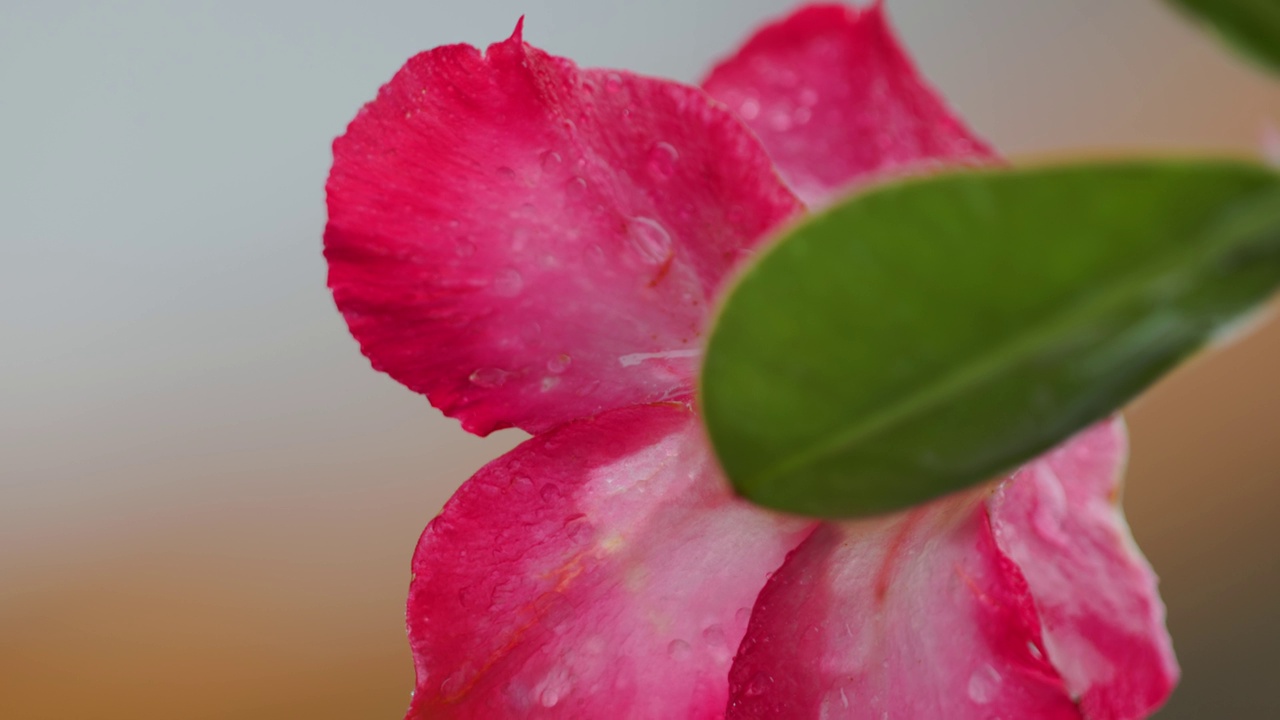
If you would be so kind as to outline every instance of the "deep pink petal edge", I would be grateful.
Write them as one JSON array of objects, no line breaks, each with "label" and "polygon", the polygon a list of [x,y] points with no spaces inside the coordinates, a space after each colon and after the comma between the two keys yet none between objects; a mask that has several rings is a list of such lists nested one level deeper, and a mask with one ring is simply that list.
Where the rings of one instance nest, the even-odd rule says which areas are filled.
[{"label": "deep pink petal edge", "polygon": [[480,471],[465,484],[423,534],[416,553],[407,615],[418,677],[410,720],[448,718],[558,718],[652,720],[712,720],[723,717],[728,697],[728,670],[751,613],[750,609],[769,574],[814,527],[810,521],[771,514],[732,497],[712,457],[694,412],[683,404],[663,404],[617,410],[537,436]]},{"label": "deep pink petal edge", "polygon": [[840,4],[813,4],[759,30],[737,53],[714,68],[702,85],[707,91],[735,111],[761,139],[783,176],[807,203],[819,206],[853,184],[882,176],[946,164],[980,164],[995,159],[990,146],[973,133],[920,74],[890,27],[882,3],[862,9]]},{"label": "deep pink petal edge", "polygon": [[327,186],[329,221],[324,238],[331,290],[352,331],[376,369],[385,371],[479,435],[512,425],[536,432],[616,407],[667,399],[691,389],[709,305],[725,273],[762,235],[802,210],[753,135],[699,89],[625,73],[583,69],[523,43],[520,33],[482,52],[465,44],[438,48],[412,58],[334,143],[334,164]]},{"label": "deep pink petal edge", "polygon": [[851,524],[823,526],[791,555],[762,591],[731,673],[730,718],[768,718],[878,720],[884,717],[983,720],[994,717],[1076,720],[1137,720],[1153,713],[1168,698],[1178,676],[1153,576],[1131,540],[1114,500],[1127,449],[1119,420],[1099,424],[1021,470],[995,489],[977,489],[900,515]]}]

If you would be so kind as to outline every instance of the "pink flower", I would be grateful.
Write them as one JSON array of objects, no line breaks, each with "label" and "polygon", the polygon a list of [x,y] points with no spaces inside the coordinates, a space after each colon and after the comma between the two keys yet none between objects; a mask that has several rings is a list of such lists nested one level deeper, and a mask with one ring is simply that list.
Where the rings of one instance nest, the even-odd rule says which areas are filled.
[{"label": "pink flower", "polygon": [[418,677],[410,718],[801,718],[1085,718],[1107,720],[1145,717],[1167,697],[1177,675],[1152,574],[1130,540],[1114,498],[1127,447],[1120,421],[1104,422],[1001,482],[894,517],[821,525],[764,511],[732,497],[704,440],[691,400],[708,313],[728,273],[772,232],[852,183],[924,163],[983,162],[993,156],[949,111],[904,56],[878,7],[811,6],[761,31],[698,88],[621,72],[585,70],[524,43],[521,32],[483,52],[462,45],[437,48],[412,58],[336,142],[325,240],[334,297],[370,361],[479,434],[515,425],[535,436],[470,479],[426,530],[415,554],[407,618]]}]

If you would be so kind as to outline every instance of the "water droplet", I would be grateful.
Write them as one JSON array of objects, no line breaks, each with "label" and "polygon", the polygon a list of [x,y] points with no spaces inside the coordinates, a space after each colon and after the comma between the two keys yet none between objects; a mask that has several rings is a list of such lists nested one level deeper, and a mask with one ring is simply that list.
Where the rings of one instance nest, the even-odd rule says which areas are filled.
[{"label": "water droplet", "polygon": [[735,614],[735,621],[738,626],[745,627],[749,622],[752,611],[751,608],[745,607],[738,609]]},{"label": "water droplet", "polygon": [[524,282],[523,278],[519,272],[513,269],[507,269],[500,272],[494,279],[492,287],[495,293],[502,297],[514,297],[520,294],[524,286]]},{"label": "water droplet", "polygon": [[513,486],[520,491],[526,491],[533,486],[531,479],[525,476],[517,476],[513,482]]},{"label": "water droplet", "polygon": [[526,247],[531,236],[530,229],[523,227],[519,227],[513,231],[511,241],[511,249],[513,253],[519,253]]},{"label": "water droplet", "polygon": [[581,542],[585,541],[591,534],[592,526],[590,522],[585,519],[586,516],[580,514],[570,519],[566,525],[566,530],[570,539],[574,541]]},{"label": "water droplet", "polygon": [[514,178],[515,172],[511,167],[507,166],[501,166],[497,168],[497,173],[504,178]]},{"label": "water droplet", "polygon": [[469,257],[475,254],[476,248],[474,243],[466,239],[458,239],[455,244],[455,252],[458,257]]},{"label": "water droplet", "polygon": [[455,698],[460,695],[466,690],[473,673],[472,667],[468,664],[447,677],[440,685],[440,692],[443,697],[448,698]]},{"label": "water droplet", "polygon": [[507,377],[507,373],[501,369],[493,368],[483,368],[475,371],[471,374],[469,378],[472,383],[483,388],[495,388],[504,384]]},{"label": "water droplet", "polygon": [[597,264],[603,264],[606,257],[603,248],[597,244],[591,244],[586,251],[587,257],[590,262]]},{"label": "water droplet", "polygon": [[749,681],[745,689],[745,694],[750,697],[754,697],[762,695],[766,692],[770,683],[770,679],[763,673],[757,673]]},{"label": "water droplet", "polygon": [[606,75],[605,82],[605,89],[611,93],[617,93],[622,89],[623,85],[622,77],[617,72],[611,72]]},{"label": "water droplet", "polygon": [[1002,678],[998,671],[992,665],[986,664],[972,674],[968,684],[968,694],[973,701],[980,704],[988,704],[997,697]]},{"label": "water droplet", "polygon": [[785,132],[791,129],[793,125],[793,118],[790,112],[779,110],[771,114],[768,121],[771,128],[779,132]]},{"label": "water droplet", "polygon": [[558,690],[554,688],[545,688],[540,695],[540,702],[544,708],[549,708],[555,707],[558,704],[560,697]]},{"label": "water droplet", "polygon": [[547,362],[547,368],[551,373],[560,374],[566,371],[570,366],[572,362],[571,356],[567,354],[560,354]]},{"label": "water droplet", "polygon": [[575,176],[566,182],[564,191],[565,195],[565,202],[567,205],[580,204],[586,200],[588,187],[586,180],[579,176]]},{"label": "water droplet", "polygon": [[675,174],[679,153],[675,147],[665,142],[658,142],[651,148],[648,163],[649,172],[654,178],[660,181],[667,180]]},{"label": "water droplet", "polygon": [[691,647],[688,642],[678,639],[672,641],[668,646],[668,653],[671,658],[675,660],[685,660],[691,655]]},{"label": "water droplet", "polygon": [[672,240],[666,229],[655,220],[645,217],[637,217],[630,220],[628,227],[628,233],[631,244],[644,260],[653,264],[660,264],[666,262],[672,254]]},{"label": "water droplet", "polygon": [[560,384],[560,378],[556,377],[544,377],[541,381],[540,385],[542,393],[545,393],[550,391]]},{"label": "water droplet", "polygon": [[561,155],[557,152],[549,150],[542,153],[540,160],[542,169],[545,173],[552,174],[558,173],[561,169],[563,165],[563,160]]},{"label": "water droplet", "polygon": [[563,493],[559,486],[554,483],[548,483],[541,488],[540,493],[543,500],[548,503],[553,503],[562,497]]},{"label": "water droplet", "polygon": [[801,105],[808,107],[814,106],[818,103],[819,97],[817,91],[812,88],[805,88],[800,91],[798,98]]},{"label": "water droplet", "polygon": [[717,624],[713,624],[705,629],[702,635],[705,642],[712,646],[717,648],[724,647],[728,644],[726,635],[721,625]]},{"label": "water droplet", "polygon": [[806,125],[812,118],[812,110],[807,107],[801,107],[796,109],[793,115],[793,120],[796,125]]},{"label": "water droplet", "polygon": [[748,98],[741,103],[739,107],[739,114],[743,120],[750,121],[758,117],[761,108],[758,100],[752,98]]}]

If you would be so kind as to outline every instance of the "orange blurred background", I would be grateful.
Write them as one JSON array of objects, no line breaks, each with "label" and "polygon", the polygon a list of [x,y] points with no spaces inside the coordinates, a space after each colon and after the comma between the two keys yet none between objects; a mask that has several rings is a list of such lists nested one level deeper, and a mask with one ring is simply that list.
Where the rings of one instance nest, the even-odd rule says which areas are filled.
[{"label": "orange blurred background", "polygon": [[[326,294],[320,247],[329,140],[411,53],[437,44],[501,40],[527,12],[527,40],[582,62],[692,80],[762,20],[787,10],[785,0],[623,0],[295,2],[17,2],[0,6],[0,273],[4,351],[0,356],[0,717],[10,719],[395,718],[406,706],[413,676],[402,627],[409,555],[422,527],[469,472],[520,440],[512,431],[485,440],[469,437],[420,398],[367,368]],[[1273,322],[1251,338],[1185,367],[1139,401],[1130,414],[1134,454],[1126,500],[1133,531],[1159,573],[1186,679],[1161,718],[1279,718],[1280,595],[1280,324]],[[1258,152],[1265,126],[1280,115],[1280,85],[1229,55],[1153,0],[889,0],[890,9],[924,69],[985,135],[1014,156],[1147,150]]]}]

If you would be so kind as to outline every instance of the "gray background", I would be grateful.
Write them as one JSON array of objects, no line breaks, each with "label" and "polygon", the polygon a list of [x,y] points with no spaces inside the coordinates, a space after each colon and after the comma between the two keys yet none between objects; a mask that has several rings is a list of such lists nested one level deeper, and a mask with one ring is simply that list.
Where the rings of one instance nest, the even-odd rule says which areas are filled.
[{"label": "gray background", "polygon": [[[409,55],[437,44],[502,40],[525,13],[528,41],[581,62],[692,80],[761,21],[792,6],[784,0],[245,2],[0,2],[0,696],[0,716],[18,718],[399,717],[412,677],[401,625],[408,556],[422,527],[463,477],[520,438],[512,431],[484,440],[470,438],[413,394],[369,370],[331,305],[320,248],[329,142]],[[1152,0],[889,0],[890,9],[922,67],[980,131],[1013,156],[1108,155],[1131,149],[1256,153],[1266,123],[1280,116],[1280,86],[1224,52]],[[1274,323],[1252,339],[1180,372],[1140,402],[1131,415],[1135,450],[1127,502],[1136,534],[1160,573],[1187,679],[1162,719],[1280,717],[1272,685],[1280,670],[1276,509],[1280,474],[1280,331]]]}]

